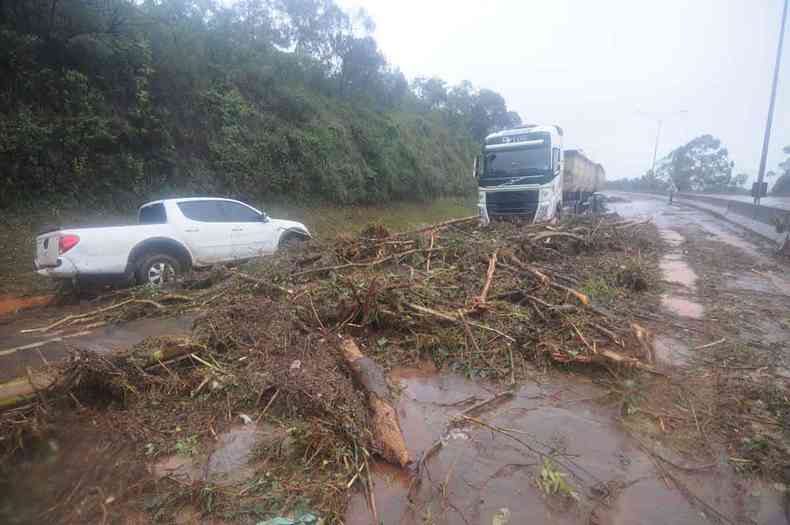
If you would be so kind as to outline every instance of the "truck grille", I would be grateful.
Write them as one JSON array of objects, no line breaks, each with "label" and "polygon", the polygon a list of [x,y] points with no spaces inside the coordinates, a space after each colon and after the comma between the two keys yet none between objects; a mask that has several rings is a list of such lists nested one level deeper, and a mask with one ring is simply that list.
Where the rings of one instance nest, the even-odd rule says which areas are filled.
[{"label": "truck grille", "polygon": [[537,211],[539,203],[539,194],[536,189],[531,191],[512,191],[486,192],[486,208],[489,215],[507,215],[534,216]]}]

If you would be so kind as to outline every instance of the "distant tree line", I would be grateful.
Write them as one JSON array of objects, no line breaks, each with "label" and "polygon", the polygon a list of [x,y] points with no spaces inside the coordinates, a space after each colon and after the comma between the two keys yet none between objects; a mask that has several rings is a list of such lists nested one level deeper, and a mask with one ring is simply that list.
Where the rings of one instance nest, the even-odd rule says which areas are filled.
[{"label": "distant tree line", "polygon": [[400,70],[386,61],[373,37],[374,23],[364,11],[345,12],[332,0],[239,0],[233,3],[216,0],[0,0],[0,206],[8,207],[35,200],[88,204],[113,199],[119,204],[178,193],[217,193],[244,196],[288,195],[297,198],[318,197],[339,202],[374,202],[381,199],[423,198],[469,192],[474,186],[469,167],[476,145],[488,132],[521,123],[499,94],[464,82],[451,87],[439,78],[417,78],[410,84]]},{"label": "distant tree line", "polygon": [[[723,146],[721,140],[711,135],[702,135],[675,149],[659,161],[655,171],[649,170],[642,176],[609,181],[606,187],[626,191],[666,191],[672,180],[680,191],[719,193],[738,193],[749,194],[751,189],[746,187],[749,176],[745,173],[733,174],[734,163],[730,160],[727,148]],[[790,146],[783,148],[789,158],[778,165],[782,173],[773,186],[772,194],[790,194]],[[775,176],[776,172],[768,172],[768,178]]]}]

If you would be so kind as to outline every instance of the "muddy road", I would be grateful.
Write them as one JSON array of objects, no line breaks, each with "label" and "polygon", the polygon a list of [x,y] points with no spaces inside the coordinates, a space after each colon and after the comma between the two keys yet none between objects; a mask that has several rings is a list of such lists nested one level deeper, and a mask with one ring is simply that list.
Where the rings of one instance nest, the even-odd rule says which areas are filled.
[{"label": "muddy road", "polygon": [[[665,247],[658,262],[661,271],[660,296],[653,312],[641,313],[641,321],[651,332],[658,374],[634,381],[613,370],[592,373],[572,367],[535,367],[512,393],[471,416],[468,409],[505,391],[505,386],[437,369],[432,362],[394,368],[389,375],[397,393],[396,407],[410,456],[420,460],[404,470],[373,459],[370,465],[372,491],[356,490],[342,522],[349,524],[629,524],[712,523],[787,524],[790,465],[780,441],[787,440],[787,419],[775,419],[776,406],[788,401],[771,388],[790,378],[790,275],[787,262],[773,256],[772,246],[704,213],[648,197],[619,194],[609,207],[626,218],[651,219],[659,229]],[[31,459],[18,468],[17,498],[0,499],[0,517],[11,516],[11,523],[36,522],[36,499],[26,504],[24,493],[35,493],[41,479],[57,480],[66,464],[74,481],[99,465],[106,465],[105,503],[144,479],[173,480],[187,488],[208,482],[228,496],[251,494],[269,482],[258,476],[261,444],[288,436],[288,428],[257,421],[247,426],[228,406],[228,418],[234,425],[214,435],[211,446],[198,453],[166,455],[113,464],[107,456],[76,435],[62,438],[43,459]],[[133,345],[148,336],[187,334],[196,315],[137,320],[125,323],[40,330],[67,316],[95,311],[97,305],[89,302],[67,306],[39,306],[0,316],[0,374],[6,379],[67,355],[70,346],[104,352]],[[181,498],[173,519],[177,523],[258,523],[253,514],[211,515],[193,498]],[[119,523],[146,523],[151,515],[125,512]]]}]

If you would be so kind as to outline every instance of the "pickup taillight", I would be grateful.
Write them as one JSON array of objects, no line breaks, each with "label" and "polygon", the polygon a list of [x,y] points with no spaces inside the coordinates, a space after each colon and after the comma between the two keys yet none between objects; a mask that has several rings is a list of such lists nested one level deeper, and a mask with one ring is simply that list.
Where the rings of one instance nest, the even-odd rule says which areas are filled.
[{"label": "pickup taillight", "polygon": [[80,239],[77,235],[63,235],[59,237],[58,245],[59,247],[59,254],[64,254],[75,246],[79,243]]}]

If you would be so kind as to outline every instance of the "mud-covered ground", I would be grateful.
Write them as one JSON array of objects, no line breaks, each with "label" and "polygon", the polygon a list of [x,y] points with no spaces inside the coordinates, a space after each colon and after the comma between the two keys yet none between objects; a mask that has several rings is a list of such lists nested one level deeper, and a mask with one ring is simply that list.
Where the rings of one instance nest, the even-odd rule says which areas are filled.
[{"label": "mud-covered ground", "polygon": [[[588,317],[572,295],[542,289],[538,280],[527,281],[526,289],[540,297],[512,310],[495,306],[469,320],[509,331],[520,324],[551,328],[545,333],[525,330],[510,356],[502,337],[474,326],[457,328],[408,315],[406,325],[386,324],[392,309],[408,302],[462,309],[483,284],[492,249],[484,243],[467,272],[474,281],[442,277],[456,260],[411,261],[380,287],[370,276],[354,285],[339,278],[333,286],[351,293],[332,310],[321,297],[303,303],[298,324],[339,326],[359,340],[363,350],[389,371],[397,412],[413,464],[404,470],[380,460],[368,438],[352,429],[367,426],[358,389],[347,390],[344,370],[327,347],[311,337],[282,338],[269,317],[276,311],[266,297],[233,311],[229,293],[221,288],[197,293],[195,315],[210,334],[241,334],[243,351],[219,353],[204,363],[184,361],[156,368],[142,384],[124,380],[121,386],[147,389],[142,401],[119,405],[117,391],[108,392],[109,405],[78,391],[66,413],[40,402],[43,440],[36,440],[3,464],[0,477],[0,517],[13,524],[46,521],[122,523],[259,523],[279,514],[296,519],[306,511],[343,523],[786,523],[786,418],[787,323],[786,266],[766,247],[703,214],[652,200],[629,199],[612,205],[624,218],[652,219],[658,229],[645,230],[650,240],[624,252],[560,253],[561,262],[549,263],[547,253],[529,261],[568,278],[563,285],[583,291],[608,317]],[[160,320],[152,306],[145,319],[100,327],[67,343],[101,352],[139,342],[139,334],[185,333],[183,320]],[[18,348],[75,332],[81,326],[63,327],[62,334],[19,334],[19,329],[47,326],[72,311],[68,307],[4,318],[3,330]],[[589,366],[586,356],[611,347],[650,365],[645,373],[612,363]],[[512,300],[511,270],[501,266],[490,295],[498,300]],[[652,331],[648,351],[628,327],[628,320]],[[63,340],[10,353],[36,356],[41,349],[63,348]],[[400,289],[407,277],[421,281],[434,273],[432,286]],[[472,413],[468,409],[510,389],[513,394]],[[348,428],[333,423],[336,410],[345,411]],[[234,345],[240,341],[207,338],[205,345]],[[524,352],[528,341],[540,341],[544,350]],[[97,304],[80,304],[78,313],[95,311]],[[330,516],[321,510],[340,508],[346,512]],[[480,240],[463,232],[469,244]],[[502,265],[513,264],[500,252]],[[378,302],[366,298],[385,293]]]}]

